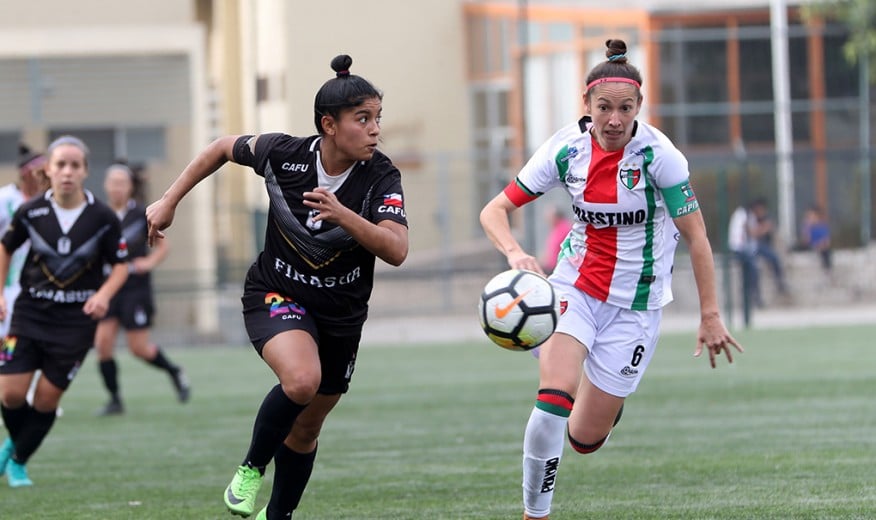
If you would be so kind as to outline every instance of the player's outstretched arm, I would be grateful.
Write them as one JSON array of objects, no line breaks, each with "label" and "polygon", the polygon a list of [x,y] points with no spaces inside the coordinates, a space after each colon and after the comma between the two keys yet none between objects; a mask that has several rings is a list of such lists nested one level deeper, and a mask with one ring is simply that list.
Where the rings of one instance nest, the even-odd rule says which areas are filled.
[{"label": "player's outstretched arm", "polygon": [[233,160],[233,145],[240,136],[232,135],[218,138],[210,144],[194,158],[172,184],[160,199],[150,204],[146,211],[148,230],[148,238],[150,246],[154,245],[157,240],[164,237],[162,231],[172,224],[176,208],[184,196],[198,183],[212,174],[228,161]]},{"label": "player's outstretched arm", "polygon": [[697,211],[674,219],[675,224],[688,246],[700,303],[701,318],[694,356],[699,357],[705,347],[708,351],[711,368],[716,368],[716,356],[725,353],[729,363],[733,361],[731,345],[739,352],[744,352],[743,348],[729,333],[721,318],[717,301],[714,261],[701,212]]}]

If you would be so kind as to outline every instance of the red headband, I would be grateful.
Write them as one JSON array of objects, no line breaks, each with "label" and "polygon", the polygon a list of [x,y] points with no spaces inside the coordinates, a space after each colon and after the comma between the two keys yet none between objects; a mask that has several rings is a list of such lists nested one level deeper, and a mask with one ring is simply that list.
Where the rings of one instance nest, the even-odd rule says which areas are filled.
[{"label": "red headband", "polygon": [[638,88],[642,88],[641,87],[640,83],[632,79],[623,77],[603,77],[593,81],[587,85],[586,90],[588,91],[595,86],[603,83],[610,82],[620,82],[632,84]]}]

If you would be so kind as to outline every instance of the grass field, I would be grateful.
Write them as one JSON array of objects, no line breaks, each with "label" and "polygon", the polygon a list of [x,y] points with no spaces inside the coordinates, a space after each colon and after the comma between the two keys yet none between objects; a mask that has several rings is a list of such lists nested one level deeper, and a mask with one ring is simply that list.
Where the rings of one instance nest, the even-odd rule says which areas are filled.
[{"label": "grass field", "polygon": [[[693,335],[666,335],[638,392],[627,401],[624,418],[605,447],[591,456],[577,456],[568,447],[558,482],[552,519],[876,519],[876,365],[873,361],[874,326],[738,333],[747,350],[733,366],[710,370],[705,359],[693,359]],[[520,471],[522,430],[533,403],[537,382],[536,361],[528,354],[502,351],[484,341],[471,344],[363,348],[351,392],[333,413],[323,432],[316,469],[295,519],[520,519],[521,511]],[[171,355],[186,365],[195,390],[188,405],[176,403],[166,377],[125,355],[120,356],[122,385],[129,413],[123,417],[95,418],[92,414],[104,400],[92,356],[62,403],[65,413],[29,465],[34,488],[10,489],[0,481],[0,519],[235,519],[225,511],[220,495],[246,450],[255,410],[274,379],[249,347],[175,349]],[[260,508],[270,493],[267,479],[258,503]]]}]

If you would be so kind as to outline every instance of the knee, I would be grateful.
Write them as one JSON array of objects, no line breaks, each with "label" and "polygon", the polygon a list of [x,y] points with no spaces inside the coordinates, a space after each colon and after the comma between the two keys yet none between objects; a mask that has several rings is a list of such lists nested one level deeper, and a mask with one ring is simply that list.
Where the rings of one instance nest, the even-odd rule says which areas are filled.
[{"label": "knee", "polygon": [[16,409],[22,406],[26,403],[26,399],[28,388],[26,387],[21,388],[17,385],[8,384],[0,385],[0,401],[4,407],[11,409]]},{"label": "knee", "polygon": [[305,404],[310,402],[316,395],[320,382],[320,376],[306,373],[296,373],[291,375],[281,378],[280,384],[286,396],[295,403]]}]

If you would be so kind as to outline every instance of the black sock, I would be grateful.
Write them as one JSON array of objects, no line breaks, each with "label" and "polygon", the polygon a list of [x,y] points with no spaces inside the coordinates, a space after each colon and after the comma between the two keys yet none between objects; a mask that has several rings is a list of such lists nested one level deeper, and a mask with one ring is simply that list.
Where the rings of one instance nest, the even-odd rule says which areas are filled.
[{"label": "black sock", "polygon": [[24,406],[14,409],[7,408],[5,405],[0,405],[0,413],[2,413],[3,422],[9,432],[9,436],[12,441],[16,445],[21,432],[25,426],[32,409],[30,405],[25,402]]},{"label": "black sock", "polygon": [[252,439],[244,464],[258,469],[263,472],[265,467],[270,461],[278,447],[284,440],[289,433],[294,422],[298,415],[306,406],[294,402],[288,398],[279,384],[268,392],[262,403],[254,423]]},{"label": "black sock", "polygon": [[33,408],[26,423],[17,439],[13,440],[15,447],[15,452],[12,458],[19,464],[25,464],[37,449],[50,430],[56,418],[56,409],[49,412],[40,412]]},{"label": "black sock", "polygon": [[160,347],[157,347],[156,354],[153,359],[148,361],[148,363],[158,368],[160,368],[172,374],[178,371],[180,369],[168,360],[165,356],[163,352]]},{"label": "black sock", "polygon": [[118,402],[119,400],[119,390],[117,374],[118,374],[118,367],[113,357],[99,362],[99,370],[101,374],[105,388],[107,389],[110,394],[113,401]]},{"label": "black sock", "polygon": [[289,448],[282,442],[274,456],[274,476],[272,492],[268,505],[267,514],[268,520],[284,520],[291,517],[291,513],[296,509],[312,472],[317,450],[304,454],[295,452]]}]

